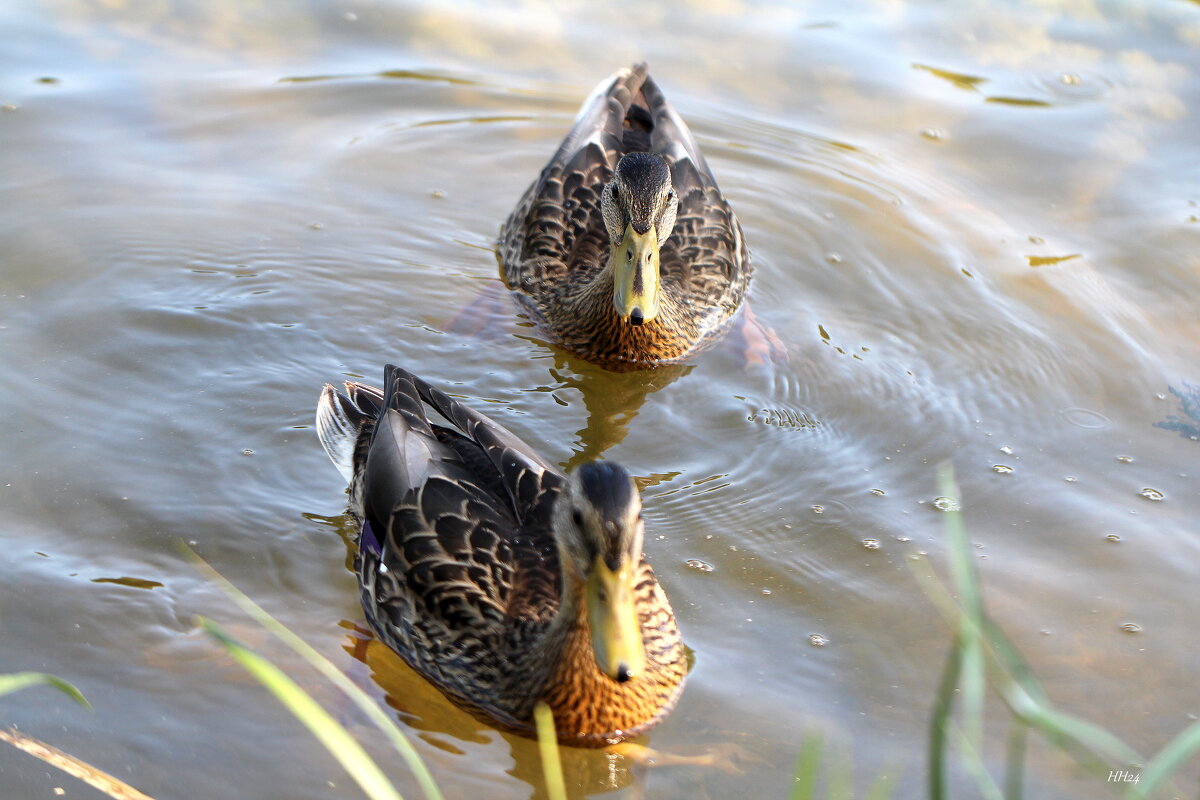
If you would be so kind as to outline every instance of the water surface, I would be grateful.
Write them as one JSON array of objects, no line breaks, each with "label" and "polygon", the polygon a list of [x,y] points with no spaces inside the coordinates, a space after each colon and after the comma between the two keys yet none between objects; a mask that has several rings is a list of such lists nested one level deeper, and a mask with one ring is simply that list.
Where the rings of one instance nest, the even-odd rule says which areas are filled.
[{"label": "water surface", "polygon": [[[757,755],[741,775],[684,768],[632,769],[597,752],[566,759],[573,797],[786,797],[800,740],[814,730],[852,755],[859,789],[883,768],[900,773],[896,797],[923,798],[925,726],[950,635],[910,568],[946,570],[935,469],[948,459],[956,469],[990,607],[1063,709],[1103,724],[1148,754],[1200,715],[1195,673],[1200,449],[1177,393],[1200,383],[1199,7],[1192,3],[709,3],[681,16],[658,4],[440,3],[89,3],[7,4],[0,60],[0,350],[4,355],[0,482],[0,671],[47,670],[77,683],[96,707],[92,714],[43,689],[0,700],[0,718],[122,778],[154,797],[359,797],[357,788],[304,730],[198,631],[195,614],[211,616],[291,672],[366,741],[407,796],[420,796],[406,771],[337,695],[241,615],[177,553],[180,539],[397,711],[449,797],[541,797],[535,745],[494,732],[454,708],[362,632],[339,481],[311,427],[320,385],[348,377],[378,382],[385,361],[401,363],[486,412],[563,465],[602,455],[625,462],[644,484],[650,555],[696,658],[683,701],[647,742],[680,753],[733,743]],[[520,323],[498,287],[493,245],[501,223],[568,129],[578,103],[602,76],[642,58],[692,128],[742,223],[756,263],[752,310],[787,346],[787,363],[749,365],[736,339],[681,368],[615,376],[555,350]],[[20,753],[0,750],[0,785],[8,797],[99,796]],[[1096,791],[1065,759],[1036,749],[1028,797],[1092,797]],[[989,764],[1000,767],[1004,728],[997,708]]]}]

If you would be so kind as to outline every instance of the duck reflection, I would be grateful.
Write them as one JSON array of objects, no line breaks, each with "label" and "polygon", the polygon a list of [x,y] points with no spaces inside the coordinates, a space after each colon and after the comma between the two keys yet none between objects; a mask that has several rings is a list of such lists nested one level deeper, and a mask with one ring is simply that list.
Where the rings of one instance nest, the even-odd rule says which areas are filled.
[{"label": "duck reflection", "polygon": [[585,462],[601,459],[607,451],[621,443],[628,434],[630,425],[638,415],[647,398],[687,374],[695,367],[691,364],[670,364],[648,369],[634,365],[624,371],[618,371],[591,363],[537,339],[522,337],[541,345],[553,353],[554,362],[548,371],[556,392],[565,389],[574,389],[580,393],[587,415],[585,426],[576,432],[577,440],[572,446],[573,454],[559,465],[568,472]]}]

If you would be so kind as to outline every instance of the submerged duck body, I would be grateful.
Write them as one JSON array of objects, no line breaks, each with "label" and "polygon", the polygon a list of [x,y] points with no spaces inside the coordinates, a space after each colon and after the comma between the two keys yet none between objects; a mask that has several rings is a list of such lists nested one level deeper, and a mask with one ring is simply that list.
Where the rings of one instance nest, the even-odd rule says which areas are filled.
[{"label": "submerged duck body", "polygon": [[499,242],[503,281],[524,303],[533,318],[556,342],[585,358],[606,365],[648,365],[679,360],[712,344],[726,331],[746,292],[752,268],[740,227],[685,123],[668,103],[642,63],[604,80],[583,104],[572,130],[508,219]]},{"label": "submerged duck body", "polygon": [[510,730],[530,735],[534,705],[541,700],[551,706],[560,740],[577,745],[603,746],[646,731],[669,711],[681,693],[687,661],[671,607],[642,553],[641,500],[628,472],[613,463],[591,462],[565,476],[509,431],[400,368],[388,366],[383,391],[358,383],[346,383],[344,393],[327,384],[318,403],[317,426],[324,448],[349,481],[350,509],[363,525],[355,563],[364,611],[377,636],[457,704]]}]

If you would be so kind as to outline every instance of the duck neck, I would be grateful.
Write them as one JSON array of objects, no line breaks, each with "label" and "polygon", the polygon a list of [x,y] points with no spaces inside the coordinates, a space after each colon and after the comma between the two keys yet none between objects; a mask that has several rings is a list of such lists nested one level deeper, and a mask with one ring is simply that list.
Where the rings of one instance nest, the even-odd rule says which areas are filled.
[{"label": "duck neck", "polygon": [[[564,575],[560,608],[547,633],[545,652],[554,654],[540,698],[551,708],[559,738],[580,745],[602,745],[633,735],[649,726],[674,704],[686,670],[681,645],[668,651],[675,656],[663,662],[649,651],[646,668],[641,674],[625,682],[618,682],[601,672],[594,652],[582,576]],[[672,618],[668,627],[678,643]]]},{"label": "duck neck", "polygon": [[632,352],[640,356],[639,360],[650,358],[669,358],[679,354],[672,352],[660,352],[671,331],[677,330],[682,321],[675,297],[661,285],[658,294],[658,315],[653,319],[637,326],[619,316],[614,303],[615,275],[611,254],[605,258],[602,267],[572,295],[565,298],[568,314],[555,325],[564,344],[573,349],[603,357]]}]

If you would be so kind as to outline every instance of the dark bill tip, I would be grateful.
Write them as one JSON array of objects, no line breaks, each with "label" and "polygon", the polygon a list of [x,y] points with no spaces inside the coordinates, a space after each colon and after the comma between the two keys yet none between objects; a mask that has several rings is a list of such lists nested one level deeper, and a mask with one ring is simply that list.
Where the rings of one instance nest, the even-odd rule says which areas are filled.
[{"label": "dark bill tip", "polygon": [[630,313],[629,320],[631,324],[639,326],[643,324],[644,320],[644,316],[640,307],[634,307]]},{"label": "dark bill tip", "polygon": [[621,662],[618,666],[616,678],[617,682],[622,683],[627,682],[631,677],[627,665]]}]

